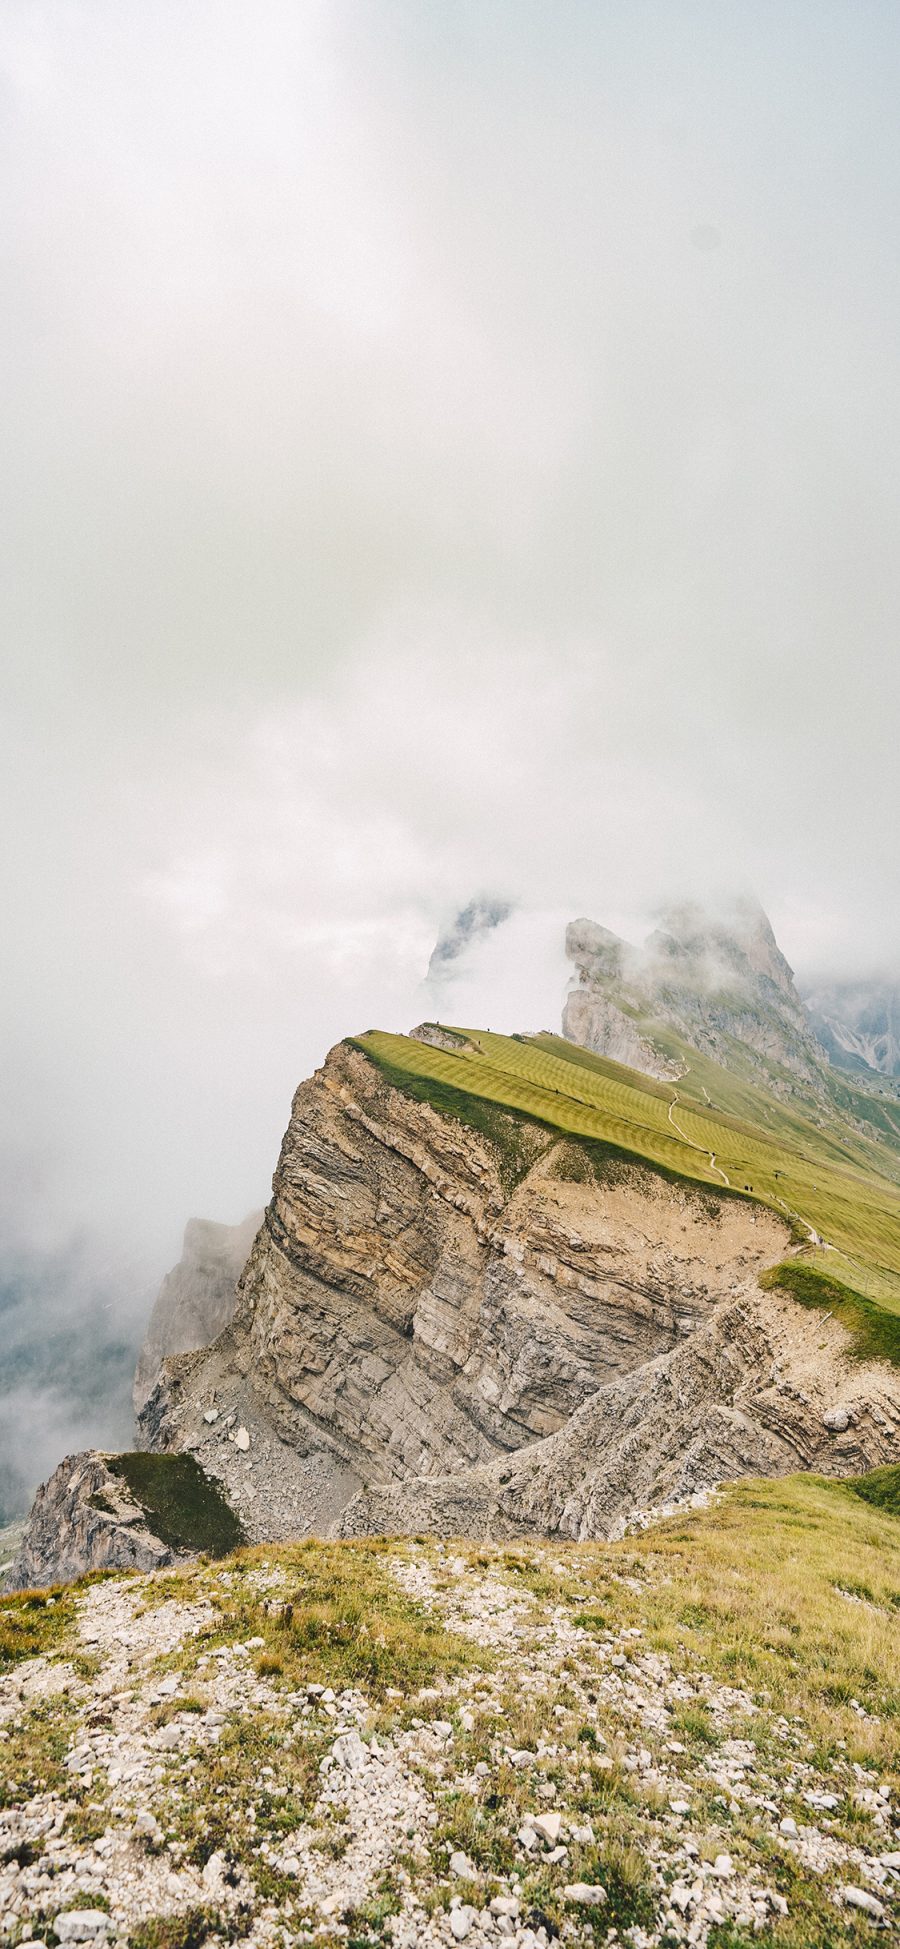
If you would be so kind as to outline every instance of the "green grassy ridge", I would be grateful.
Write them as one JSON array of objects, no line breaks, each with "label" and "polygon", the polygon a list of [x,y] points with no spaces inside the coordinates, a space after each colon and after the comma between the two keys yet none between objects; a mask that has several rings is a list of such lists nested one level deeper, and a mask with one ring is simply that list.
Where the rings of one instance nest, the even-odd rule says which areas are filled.
[{"label": "green grassy ridge", "polygon": [[151,1531],[171,1548],[201,1553],[218,1559],[245,1543],[244,1529],[217,1482],[204,1472],[192,1454],[158,1454],[132,1450],[108,1458],[107,1467],[122,1480],[145,1514]]},{"label": "green grassy ridge", "polygon": [[[666,1165],[674,1175],[718,1184],[714,1173],[704,1168],[698,1156],[671,1128],[665,1129],[665,1108],[659,1117],[650,1097],[645,1108],[640,1095],[625,1084],[599,1094],[607,1099],[604,1108],[590,1083],[576,1091],[558,1059],[532,1061],[530,1044],[519,1046],[510,1038],[470,1033],[471,1051],[461,1055],[372,1030],[355,1043],[387,1077],[400,1079],[397,1085],[439,1107],[442,1089],[489,1101],[529,1121],[568,1136],[599,1139],[625,1154],[640,1156],[647,1162]],[[632,1079],[635,1073],[622,1069],[621,1077]]]},{"label": "green grassy ridge", "polygon": [[[406,1095],[465,1125],[493,1146],[498,1156],[498,1172],[503,1188],[509,1196],[544,1149],[563,1138],[575,1149],[585,1168],[575,1168],[574,1159],[562,1162],[558,1176],[596,1183],[622,1181],[624,1174],[646,1169],[664,1181],[699,1195],[714,1194],[715,1198],[744,1195],[729,1191],[711,1178],[707,1184],[671,1166],[638,1154],[632,1146],[561,1129],[558,1122],[512,1107],[496,1113],[491,1103],[470,1091],[426,1076],[417,1076],[387,1059],[365,1039],[349,1039],[344,1046],[359,1049],[377,1068],[384,1081]],[[525,1143],[524,1132],[533,1132],[532,1145]]]},{"label": "green grassy ridge", "polygon": [[[487,1116],[486,1105],[577,1140],[594,1140],[672,1175],[718,1192],[750,1196],[792,1224],[796,1237],[807,1237],[812,1228],[833,1248],[828,1257],[862,1298],[900,1316],[900,1187],[881,1163],[883,1147],[861,1143],[849,1128],[844,1148],[834,1127],[824,1131],[795,1110],[680,1046],[684,1060],[691,1057],[691,1070],[675,1084],[665,1084],[548,1035],[514,1038],[483,1031],[455,1029],[466,1041],[462,1050],[448,1050],[372,1030],[356,1043],[393,1084],[440,1108],[449,1106],[476,1127]],[[822,1263],[825,1253],[810,1247],[809,1257]],[[896,1170],[898,1157],[885,1154],[884,1162]]]},{"label": "green grassy ridge", "polygon": [[344,1046],[357,1050],[374,1063],[386,1082],[392,1087],[470,1129],[497,1152],[500,1181],[508,1196],[527,1172],[536,1154],[535,1147],[527,1145],[526,1132],[540,1122],[511,1106],[499,1107],[478,1094],[431,1076],[417,1075],[408,1069],[391,1061],[370,1045],[377,1032],[370,1031],[366,1038],[347,1038]]},{"label": "green grassy ridge", "polygon": [[[840,1077],[834,1076],[823,1061],[823,1094],[817,1095],[781,1064],[754,1053],[752,1059],[738,1037],[722,1034],[727,1056],[722,1063],[694,1047],[670,1023],[616,1003],[633,1018],[640,1034],[683,1071],[676,1084],[681,1100],[691,1098],[700,1110],[711,1107],[782,1136],[790,1130],[798,1143],[840,1164],[853,1160],[864,1171],[874,1171],[900,1183],[900,1102],[891,1104]],[[542,1046],[561,1052],[562,1039],[546,1034],[533,1039]],[[768,1070],[773,1087],[767,1091],[759,1082],[760,1064]],[[590,1060],[601,1065],[606,1059],[589,1055]],[[647,1082],[663,1092],[667,1085]]]},{"label": "green grassy ridge", "polygon": [[[726,1054],[721,1063],[695,1048],[667,1023],[648,1018],[637,1018],[640,1032],[685,1071],[678,1090],[705,1102],[704,1087],[717,1107],[781,1134],[791,1129],[797,1141],[812,1147],[814,1153],[842,1161],[853,1159],[864,1171],[874,1170],[900,1183],[900,1104],[893,1106],[831,1072],[824,1062],[821,1094],[816,1093],[782,1065],[755,1052],[751,1058],[739,1038],[725,1034],[722,1038]],[[761,1065],[769,1071],[771,1090],[761,1087],[758,1074]]]},{"label": "green grassy ridge", "polygon": [[900,1368],[900,1316],[886,1310],[822,1271],[817,1265],[795,1260],[782,1263],[763,1272],[758,1283],[764,1290],[781,1290],[788,1293],[803,1306],[832,1313],[849,1334],[853,1356],[861,1360],[883,1359]]}]

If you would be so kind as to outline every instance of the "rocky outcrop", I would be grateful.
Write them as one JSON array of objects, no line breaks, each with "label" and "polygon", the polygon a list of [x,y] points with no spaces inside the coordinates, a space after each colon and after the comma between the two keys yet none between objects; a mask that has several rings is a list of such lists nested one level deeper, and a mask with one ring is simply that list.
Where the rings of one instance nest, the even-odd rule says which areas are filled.
[{"label": "rocky outcrop", "polygon": [[474,946],[492,933],[508,919],[513,911],[512,904],[504,898],[493,896],[478,896],[469,901],[441,931],[430,958],[426,979],[429,983],[438,984],[452,971],[453,965]]},{"label": "rocky outcrop", "polygon": [[609,997],[594,989],[581,985],[570,993],[566,1001],[563,1019],[563,1032],[566,1039],[595,1053],[660,1080],[675,1080],[682,1074],[682,1067],[665,1056],[637,1026],[635,1020]]},{"label": "rocky outcrop", "polygon": [[95,1450],[67,1457],[37,1493],[20,1547],[6,1579],[5,1589],[35,1588],[69,1580],[93,1570],[113,1568],[148,1571],[173,1563],[178,1553],[150,1531],[145,1512],[123,1481],[109,1466],[111,1458]]},{"label": "rocky outcrop", "polygon": [[153,1570],[202,1552],[219,1557],[245,1540],[243,1529],[217,1483],[209,1478],[190,1454],[163,1456],[129,1452],[118,1454],[87,1451],[66,1458],[37,1494],[4,1587],[11,1590],[46,1586],[101,1569]]},{"label": "rocky outcrop", "polygon": [[657,1077],[678,1074],[653,1036],[653,1024],[672,1026],[680,1037],[727,1067],[735,1063],[777,1094],[790,1094],[792,1080],[817,1096],[827,1096],[828,1064],[766,915],[753,901],[735,901],[726,914],[707,913],[694,904],[673,908],[639,949],[587,919],[576,920],[567,928],[566,951],[577,973],[565,1006],[562,1031],[568,1039]]},{"label": "rocky outcrop", "polygon": [[[779,1294],[760,1294],[758,1272],[790,1250],[790,1234],[777,1216],[751,1203],[666,1179],[638,1162],[596,1162],[577,1144],[493,1109],[490,1130],[474,1128],[389,1085],[361,1051],[343,1044],[296,1094],[268,1209],[242,1279],[235,1318],[213,1347],[168,1361],[140,1419],[148,1448],[190,1451],[224,1483],[251,1536],[284,1536],[334,1525],[400,1527],[427,1508],[439,1527],[605,1534],[629,1508],[747,1471],[869,1466],[896,1457],[900,1431],[900,1376],[847,1363],[845,1334]],[[849,1430],[836,1441],[822,1417],[846,1399]]]},{"label": "rocky outcrop", "polygon": [[510,1457],[454,1476],[361,1492],[342,1515],[340,1534],[429,1532],[500,1539],[539,1534],[578,1539],[618,1535],[636,1508],[675,1502],[721,1482],[748,1475],[777,1476],[803,1469],[842,1477],[897,1460],[900,1449],[900,1374],[882,1363],[862,1364],[850,1357],[843,1329],[777,1293],[744,1293],[720,1307],[685,1344],[597,1391],[557,1434]]},{"label": "rocky outcrop", "polygon": [[141,1409],[152,1390],[165,1357],[207,1346],[226,1328],[234,1312],[237,1282],[244,1268],[263,1213],[254,1211],[236,1227],[194,1218],[186,1225],[181,1261],[166,1275],[153,1308],[135,1372],[133,1393],[136,1412]]}]

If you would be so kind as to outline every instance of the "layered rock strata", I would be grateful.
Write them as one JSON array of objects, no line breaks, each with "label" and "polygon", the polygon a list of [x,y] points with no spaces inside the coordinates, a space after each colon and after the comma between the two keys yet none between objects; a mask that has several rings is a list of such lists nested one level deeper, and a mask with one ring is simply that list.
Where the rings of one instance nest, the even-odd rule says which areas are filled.
[{"label": "layered rock strata", "polygon": [[[736,1474],[813,1467],[839,1472],[896,1458],[900,1433],[900,1376],[849,1362],[843,1332],[778,1294],[760,1294],[757,1274],[791,1248],[781,1220],[751,1203],[673,1182],[637,1163],[594,1164],[582,1146],[492,1109],[489,1129],[471,1127],[390,1086],[358,1048],[341,1044],[296,1095],[268,1209],[242,1279],[234,1319],[212,1348],[168,1361],[141,1417],[142,1440],[151,1448],[192,1448],[205,1468],[222,1478],[251,1535],[278,1536],[342,1524],[345,1529],[435,1526],[460,1531],[608,1533],[632,1508]],[[847,1404],[847,1429],[838,1437],[822,1420],[836,1405]]]},{"label": "layered rock strata", "polygon": [[722,1481],[749,1475],[776,1476],[802,1470],[844,1476],[896,1461],[900,1452],[900,1375],[882,1363],[861,1364],[850,1357],[844,1329],[777,1293],[743,1292],[717,1309],[685,1344],[597,1391],[558,1433],[512,1457],[464,1471],[453,1477],[367,1490],[356,1496],[342,1516],[339,1534],[432,1532],[441,1535],[511,1538],[539,1534],[582,1540],[620,1534],[636,1507],[669,1504]]}]

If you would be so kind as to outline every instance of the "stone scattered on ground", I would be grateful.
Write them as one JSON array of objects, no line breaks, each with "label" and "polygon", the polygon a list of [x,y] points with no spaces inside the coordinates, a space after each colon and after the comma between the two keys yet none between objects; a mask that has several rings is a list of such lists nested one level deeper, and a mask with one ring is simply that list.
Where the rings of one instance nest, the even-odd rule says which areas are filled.
[{"label": "stone scattered on ground", "polygon": [[[263,1634],[235,1635],[250,1598],[264,1619],[283,1614],[293,1582],[278,1552],[245,1565],[95,1582],[76,1593],[73,1631],[52,1650],[17,1664],[0,1683],[0,1754],[25,1787],[0,1813],[0,1940],[21,1949],[33,1942],[186,1949],[240,1940],[252,1949],[292,1949],[296,1943],[394,1945],[394,1949],[549,1949],[549,1944],[707,1945],[773,1939],[807,1898],[825,1903],[837,1943],[900,1926],[900,1819],[891,1782],[849,1755],[822,1760],[799,1715],[763,1725],[764,1710],[748,1691],[647,1646],[642,1628],[584,1615],[579,1556],[536,1547],[515,1556],[426,1542],[382,1546],[381,1569],[418,1615],[472,1649],[472,1665],[404,1694],[393,1686],[376,1699],[362,1685],[286,1684]],[[356,1618],[361,1642],[378,1624]]]}]

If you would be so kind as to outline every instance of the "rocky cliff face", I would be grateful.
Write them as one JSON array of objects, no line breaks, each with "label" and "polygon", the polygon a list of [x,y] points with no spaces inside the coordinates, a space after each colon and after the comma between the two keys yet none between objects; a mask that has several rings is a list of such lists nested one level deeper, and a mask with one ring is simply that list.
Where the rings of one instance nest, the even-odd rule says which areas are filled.
[{"label": "rocky cliff face", "polygon": [[776,1476],[804,1470],[841,1476],[897,1460],[900,1449],[900,1376],[883,1364],[862,1365],[848,1357],[846,1335],[832,1322],[821,1322],[781,1295],[744,1292],[720,1306],[683,1345],[598,1390],[556,1435],[511,1457],[440,1479],[359,1492],[342,1515],[339,1534],[430,1532],[491,1538],[552,1535],[578,1540],[619,1535],[636,1509],[657,1507],[745,1475]]},{"label": "rocky cliff face", "polygon": [[633,947],[590,920],[576,920],[567,928],[566,951],[576,970],[576,984],[567,998],[562,1029],[568,1039],[655,1076],[672,1076],[673,1068],[653,1042],[652,1023],[669,1024],[693,1046],[728,1067],[734,1060],[736,1045],[741,1045],[744,1064],[755,1065],[766,1087],[782,1092],[792,1077],[818,1094],[824,1088],[828,1063],[765,914],[753,902],[736,902],[728,915],[712,916],[693,905],[672,909],[641,948]]},{"label": "rocky cliff face", "polygon": [[872,1074],[900,1080],[900,987],[893,983],[877,981],[823,984],[808,993],[805,999],[817,1035],[833,1064],[871,1080]]},{"label": "rocky cliff face", "polygon": [[205,1475],[193,1456],[88,1451],[66,1458],[38,1492],[4,1587],[11,1590],[48,1586],[98,1569],[151,1571],[198,1554],[220,1556],[246,1540],[241,1526],[217,1483]]},{"label": "rocky cliff face", "polygon": [[185,1229],[182,1258],[164,1280],[150,1317],[147,1331],[138,1359],[133,1388],[135,1411],[141,1410],[155,1383],[165,1357],[210,1345],[228,1324],[234,1312],[237,1283],[248,1256],[263,1213],[255,1211],[236,1227],[198,1219],[190,1220]]},{"label": "rocky cliff face", "polygon": [[843,1355],[844,1336],[780,1295],[758,1293],[757,1274],[790,1248],[781,1220],[751,1204],[667,1181],[646,1167],[610,1161],[596,1169],[579,1146],[496,1111],[487,1134],[391,1087],[362,1052],[342,1044],[295,1098],[268,1209],[244,1273],[234,1320],[211,1349],[168,1360],[140,1419],[148,1447],[191,1450],[220,1479],[252,1536],[290,1535],[344,1521],[349,1529],[433,1520],[438,1527],[604,1534],[636,1504],[748,1470],[850,1466],[823,1418],[846,1399],[854,1467],[895,1458],[900,1424],[900,1376],[852,1368]]}]

